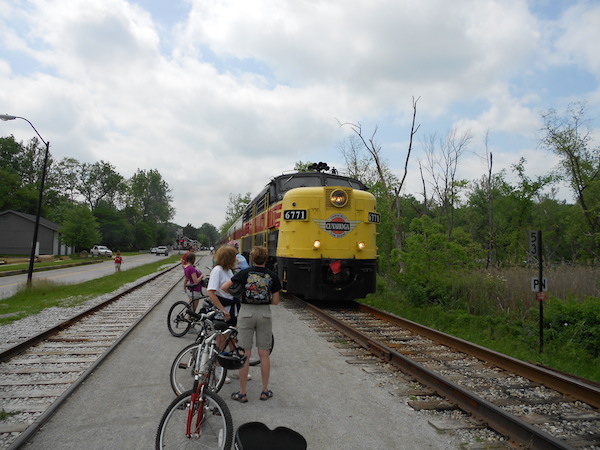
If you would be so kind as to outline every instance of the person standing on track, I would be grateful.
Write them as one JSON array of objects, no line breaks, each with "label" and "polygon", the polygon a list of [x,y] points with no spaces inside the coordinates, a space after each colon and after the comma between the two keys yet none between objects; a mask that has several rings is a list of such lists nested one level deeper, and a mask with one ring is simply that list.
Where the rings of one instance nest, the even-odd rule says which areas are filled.
[{"label": "person standing on track", "polygon": [[262,380],[262,389],[260,400],[267,400],[273,397],[273,393],[268,387],[270,372],[270,353],[272,341],[272,322],[270,304],[277,305],[280,300],[281,283],[277,275],[265,266],[268,259],[268,251],[266,247],[258,246],[253,248],[250,255],[252,266],[235,274],[232,278],[221,285],[221,289],[226,291],[236,282],[241,283],[245,288],[242,294],[241,307],[238,317],[238,345],[245,349],[247,358],[244,367],[239,370],[240,391],[233,393],[231,398],[242,403],[248,402],[247,395],[247,378],[252,347],[255,334],[259,356]]}]

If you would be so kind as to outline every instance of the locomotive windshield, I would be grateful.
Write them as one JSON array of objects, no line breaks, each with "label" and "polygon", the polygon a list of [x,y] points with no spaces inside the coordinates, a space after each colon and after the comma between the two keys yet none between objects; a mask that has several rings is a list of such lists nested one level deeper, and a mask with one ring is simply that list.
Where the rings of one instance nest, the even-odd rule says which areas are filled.
[{"label": "locomotive windshield", "polygon": [[279,179],[279,191],[282,193],[294,188],[303,187],[334,186],[350,187],[354,189],[365,190],[365,186],[358,181],[344,177],[333,176],[329,174],[315,173],[298,173],[288,176],[284,176]]},{"label": "locomotive windshield", "polygon": [[365,186],[361,183],[355,180],[347,178],[342,178],[326,177],[326,181],[325,186],[335,186],[350,187],[354,189],[364,190]]}]

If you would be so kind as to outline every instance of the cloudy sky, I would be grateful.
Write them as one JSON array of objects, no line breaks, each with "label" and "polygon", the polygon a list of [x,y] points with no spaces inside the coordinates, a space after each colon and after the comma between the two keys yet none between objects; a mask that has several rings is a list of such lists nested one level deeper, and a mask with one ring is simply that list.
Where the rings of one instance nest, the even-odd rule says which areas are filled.
[{"label": "cloudy sky", "polygon": [[[158,169],[171,188],[176,210],[174,221],[181,225],[222,224],[229,194],[257,193],[271,177],[292,169],[297,161],[325,162],[340,169],[345,165],[338,147],[352,132],[337,121],[360,123],[368,136],[376,129],[383,157],[395,173],[401,176],[409,133],[413,98],[418,98],[418,131],[405,193],[420,194],[418,162],[425,158],[421,143],[429,136],[444,136],[454,125],[474,136],[458,175],[471,181],[485,174],[484,135],[487,130],[496,172],[526,158],[529,177],[547,173],[557,161],[539,145],[542,111],[552,108],[562,111],[569,102],[586,100],[592,125],[600,128],[600,1],[594,0],[118,0],[0,0],[0,112],[28,118],[50,144],[53,158],[73,157],[82,162],[109,161],[125,178],[140,170]],[[12,135],[26,143],[35,134],[25,121],[0,122],[0,136]]]}]

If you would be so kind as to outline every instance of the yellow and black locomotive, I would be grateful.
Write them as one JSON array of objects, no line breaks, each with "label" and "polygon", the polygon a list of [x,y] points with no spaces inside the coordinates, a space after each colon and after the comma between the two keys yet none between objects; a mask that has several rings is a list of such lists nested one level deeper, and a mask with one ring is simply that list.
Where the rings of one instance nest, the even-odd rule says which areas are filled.
[{"label": "yellow and black locomotive", "polygon": [[374,197],[360,181],[339,175],[319,172],[300,172],[275,177],[248,206],[243,214],[227,233],[226,240],[238,240],[242,254],[248,256],[253,246],[262,245],[268,248],[270,257],[269,265],[278,273],[284,291],[312,300],[328,301],[351,300],[375,291],[377,262],[376,235],[376,225],[380,220]]}]

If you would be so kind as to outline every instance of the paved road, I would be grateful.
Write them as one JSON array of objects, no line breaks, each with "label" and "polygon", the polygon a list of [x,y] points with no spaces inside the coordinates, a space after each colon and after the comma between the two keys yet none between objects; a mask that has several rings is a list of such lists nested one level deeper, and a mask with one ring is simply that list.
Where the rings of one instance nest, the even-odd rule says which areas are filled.
[{"label": "paved road", "polygon": [[[102,263],[38,272],[33,272],[33,280],[45,279],[60,283],[77,283],[106,276],[114,272],[114,263],[112,259],[107,258]],[[5,298],[14,294],[17,290],[25,285],[27,278],[27,274],[20,274],[6,277],[0,277],[0,298]],[[165,256],[158,256],[151,254],[142,254],[133,256],[124,256],[124,260],[122,266],[123,271],[137,266],[150,263],[160,259],[165,259]]]}]

